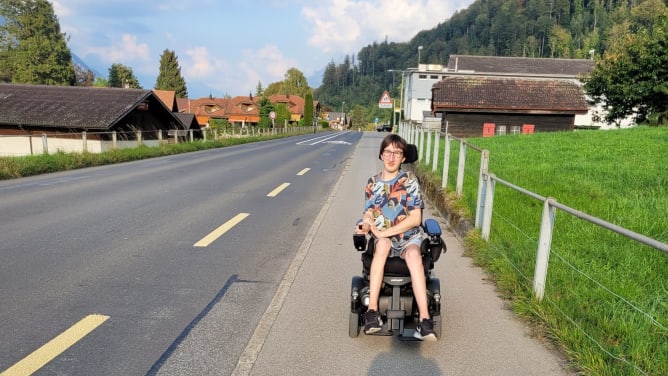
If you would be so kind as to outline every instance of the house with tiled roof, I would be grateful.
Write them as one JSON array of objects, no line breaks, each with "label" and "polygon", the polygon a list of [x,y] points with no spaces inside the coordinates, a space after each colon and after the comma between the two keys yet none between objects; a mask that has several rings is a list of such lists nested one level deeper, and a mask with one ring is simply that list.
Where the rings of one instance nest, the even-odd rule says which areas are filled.
[{"label": "house with tiled roof", "polygon": [[304,112],[304,100],[302,97],[294,95],[284,95],[276,94],[269,97],[270,102],[274,104],[284,104],[287,108],[291,115],[291,122],[299,122],[303,118]]},{"label": "house with tiled roof", "polygon": [[178,112],[175,91],[171,90],[161,90],[153,89],[153,91],[156,95],[170,111],[174,112]]},{"label": "house with tiled roof", "polygon": [[[104,151],[116,146],[115,141],[128,141],[132,144],[158,142],[172,130],[187,130],[186,126],[151,90],[110,88],[9,84],[0,84],[0,148],[4,155],[24,155],[34,153],[65,151],[78,151],[85,150],[91,152]],[[44,136],[52,140],[48,150],[44,150]]]},{"label": "house with tiled roof", "polygon": [[228,102],[226,112],[227,117],[226,118],[229,123],[233,125],[245,127],[246,126],[257,125],[260,119],[259,112],[259,105],[252,96],[238,96],[230,99]]},{"label": "house with tiled roof", "polygon": [[573,130],[575,114],[587,114],[588,108],[584,93],[580,85],[570,80],[558,80],[546,78],[526,77],[468,76],[448,76],[432,86],[432,112],[436,114],[441,113],[443,130],[457,137],[468,137],[491,136],[499,134],[526,133]]},{"label": "house with tiled roof", "polygon": [[[205,126],[209,124],[210,119],[227,119],[227,110],[229,99],[227,98],[217,98],[210,96],[208,97],[188,100],[187,104],[184,104],[184,110],[185,112],[194,114],[200,126]],[[181,111],[181,107],[179,107],[179,111]]]},{"label": "house with tiled roof", "polygon": [[[256,126],[259,122],[260,118],[259,113],[259,98],[251,96],[239,96],[231,98],[215,98],[211,96],[205,98],[193,99],[176,99],[179,112],[192,113],[196,116],[198,123],[202,126],[206,126],[211,119],[219,119],[224,120],[235,126]],[[299,122],[303,117],[304,111],[304,99],[296,95],[273,95],[268,98],[274,105],[281,104],[285,105],[291,115],[290,122],[295,123]],[[314,111],[316,115],[319,114],[320,108],[319,102],[314,102]]]}]

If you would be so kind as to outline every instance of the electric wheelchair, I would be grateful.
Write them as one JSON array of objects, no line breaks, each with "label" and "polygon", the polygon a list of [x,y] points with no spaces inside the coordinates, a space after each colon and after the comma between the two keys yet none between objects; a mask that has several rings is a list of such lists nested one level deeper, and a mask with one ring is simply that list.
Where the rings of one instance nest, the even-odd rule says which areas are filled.
[{"label": "electric wheelchair", "polygon": [[[385,264],[383,280],[379,297],[378,308],[383,321],[382,330],[370,335],[378,335],[389,336],[398,335],[401,340],[416,340],[411,333],[404,335],[405,329],[414,329],[419,321],[419,313],[412,289],[410,273],[405,261],[398,257],[389,257]],[[442,330],[440,281],[432,271],[441,254],[446,252],[447,248],[442,236],[440,225],[433,219],[428,219],[423,222],[422,226],[426,236],[421,246],[422,261],[426,278],[429,313],[433,321],[435,335],[440,339]],[[363,316],[367,309],[369,302],[369,275],[375,247],[375,238],[369,235],[361,234],[353,234],[353,240],[356,250],[361,252],[362,270],[362,276],[353,276],[351,285],[349,327],[349,336],[353,338],[358,336],[360,331],[364,324]],[[409,144],[405,153],[406,159],[403,164],[412,163],[417,160],[417,149],[415,145]]]}]

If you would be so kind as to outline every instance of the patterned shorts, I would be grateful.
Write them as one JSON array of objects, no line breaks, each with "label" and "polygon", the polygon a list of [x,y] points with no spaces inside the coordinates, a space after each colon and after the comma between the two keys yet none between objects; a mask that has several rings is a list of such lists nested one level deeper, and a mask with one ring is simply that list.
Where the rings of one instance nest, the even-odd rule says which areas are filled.
[{"label": "patterned shorts", "polygon": [[409,245],[414,244],[420,247],[422,243],[425,238],[425,235],[422,228],[418,227],[413,229],[406,232],[402,238],[398,240],[392,237],[392,242],[391,251],[389,257],[401,257],[406,249]]}]

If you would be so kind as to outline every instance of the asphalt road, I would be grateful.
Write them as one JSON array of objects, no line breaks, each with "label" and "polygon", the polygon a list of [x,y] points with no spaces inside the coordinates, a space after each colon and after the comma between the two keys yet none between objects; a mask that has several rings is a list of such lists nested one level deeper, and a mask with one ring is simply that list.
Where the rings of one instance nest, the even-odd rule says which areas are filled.
[{"label": "asphalt road", "polygon": [[[394,337],[348,336],[349,291],[351,278],[361,272],[359,255],[352,246],[352,225],[360,214],[365,180],[380,169],[377,147],[385,133],[350,133],[328,134],[335,138],[316,140],[314,135],[5,182],[0,183],[0,370],[23,363],[46,347],[53,358],[35,372],[42,375],[534,375],[570,375],[562,360],[510,313],[481,270],[471,265],[458,239],[446,231],[447,252],[434,267],[443,293],[443,337],[436,343],[403,342]],[[54,350],[68,341],[73,344],[63,351]],[[425,215],[441,220],[429,207]]]},{"label": "asphalt road", "polygon": [[[235,365],[287,269],[360,139],[361,133],[349,132],[299,136],[278,140],[0,182],[0,372],[5,375],[34,373],[40,375],[143,375],[157,372],[178,346],[216,306],[233,298],[228,315],[214,335],[223,341],[218,349]],[[225,374],[220,368],[210,368],[210,374]]]}]

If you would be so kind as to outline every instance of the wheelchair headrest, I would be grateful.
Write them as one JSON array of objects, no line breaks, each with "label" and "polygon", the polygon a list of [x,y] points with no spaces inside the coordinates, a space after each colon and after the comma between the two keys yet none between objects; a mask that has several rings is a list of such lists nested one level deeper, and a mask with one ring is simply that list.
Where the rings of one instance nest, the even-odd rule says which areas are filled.
[{"label": "wheelchair headrest", "polygon": [[418,160],[418,153],[416,145],[412,144],[407,144],[407,146],[404,155],[405,159],[404,164],[413,163]]}]

